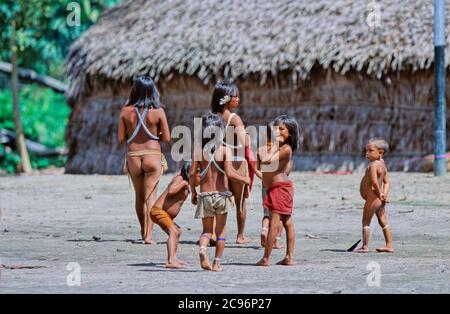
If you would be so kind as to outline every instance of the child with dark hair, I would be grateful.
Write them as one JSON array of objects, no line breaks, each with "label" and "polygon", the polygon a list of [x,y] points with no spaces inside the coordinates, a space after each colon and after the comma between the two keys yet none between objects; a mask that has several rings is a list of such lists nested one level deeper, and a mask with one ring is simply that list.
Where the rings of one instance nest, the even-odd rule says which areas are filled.
[{"label": "child with dark hair", "polygon": [[[223,136],[223,119],[219,116],[212,113],[208,113],[202,117],[202,121],[203,139],[201,147],[195,147],[192,165],[190,173],[190,183],[192,194],[192,203],[198,206],[194,217],[202,219],[203,230],[199,240],[200,249],[199,254],[201,268],[207,270],[220,271],[222,268],[220,262],[225,246],[225,230],[227,214],[234,204],[233,196],[228,187],[228,179],[246,184],[250,184],[250,179],[237,173],[233,168],[231,162],[232,159],[231,150],[222,144]],[[207,254],[207,246],[214,231],[217,237],[216,242],[216,249],[214,261],[212,267],[209,262]],[[196,192],[195,183],[198,173],[200,177],[200,194]],[[214,222],[214,218],[216,222],[215,229],[213,230]],[[213,139],[208,141],[213,135]]]},{"label": "child with dark hair", "polygon": [[176,254],[181,233],[180,227],[173,221],[177,216],[181,208],[189,193],[189,173],[191,166],[191,162],[185,162],[182,167],[180,173],[174,176],[165,191],[159,196],[150,212],[150,216],[153,222],[159,225],[169,236],[167,243],[168,260],[166,266],[168,268],[181,268],[185,266],[185,262],[177,259]]},{"label": "child with dark hair", "polygon": [[151,209],[155,200],[155,194],[160,177],[167,166],[164,156],[161,151],[160,141],[166,142],[170,141],[170,133],[166,115],[161,106],[158,91],[152,79],[147,76],[140,76],[135,79],[133,83],[128,101],[121,111],[118,128],[118,142],[127,144],[127,152],[124,169],[126,173],[130,175],[135,191],[135,207],[141,229],[141,237],[145,244],[154,244],[152,237],[153,223],[149,215]]},{"label": "child with dark hair", "polygon": [[281,218],[286,233],[287,249],[285,258],[276,264],[283,265],[294,265],[295,232],[292,220],[293,200],[294,193],[292,181],[289,180],[287,173],[288,173],[293,152],[298,149],[298,124],[294,118],[284,115],[276,118],[271,124],[276,132],[275,142],[270,151],[260,150],[261,160],[261,168],[263,185],[267,188],[264,204],[270,211],[270,218],[269,231],[265,247],[264,256],[257,264],[259,266],[270,266],[270,256],[276,239],[277,227]]},{"label": "child with dark hair", "polygon": [[230,189],[235,199],[236,205],[236,212],[238,235],[237,233],[236,243],[241,244],[250,242],[250,239],[246,238],[244,234],[246,219],[246,206],[245,199],[249,198],[254,176],[254,171],[255,159],[252,154],[250,147],[250,138],[247,134],[243,123],[240,117],[234,112],[239,105],[240,99],[239,88],[231,81],[224,80],[218,82],[215,87],[211,103],[211,111],[220,115],[226,123],[225,129],[226,135],[224,143],[232,152],[233,160],[232,164],[234,169],[242,175],[248,175],[251,181],[250,185],[246,186],[240,182],[230,182]]},{"label": "child with dark hair", "polygon": [[[269,230],[270,215],[270,211],[264,204],[264,199],[266,195],[266,188],[262,183],[261,196],[262,194],[263,217],[261,227],[260,243],[262,247],[265,247]],[[261,163],[261,155],[263,155],[271,150],[272,146],[271,126],[267,124],[266,131],[266,140],[265,144],[261,146],[258,150],[257,159],[255,167],[255,172],[256,176],[262,180]],[[283,226],[281,220],[280,221],[277,226],[276,239],[275,237],[274,249],[280,249],[283,247],[281,243],[281,238]],[[292,167],[291,162],[290,161],[285,172],[289,177]]]},{"label": "child with dark hair", "polygon": [[393,253],[392,236],[387,220],[386,210],[385,208],[388,201],[387,197],[390,185],[388,173],[386,165],[383,159],[388,150],[389,146],[385,140],[381,138],[371,138],[366,145],[366,157],[369,161],[369,165],[366,169],[365,174],[360,183],[360,193],[365,202],[362,221],[363,229],[362,228],[363,242],[362,247],[356,250],[359,253],[365,253],[369,252],[368,244],[370,237],[370,224],[373,216],[375,213],[384,235],[386,243],[384,247],[377,248],[378,252]]}]

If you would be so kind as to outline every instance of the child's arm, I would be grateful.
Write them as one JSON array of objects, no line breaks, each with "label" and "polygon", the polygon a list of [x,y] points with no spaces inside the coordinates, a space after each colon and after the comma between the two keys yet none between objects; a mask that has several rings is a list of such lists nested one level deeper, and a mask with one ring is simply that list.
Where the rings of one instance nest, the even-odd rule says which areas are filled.
[{"label": "child's arm", "polygon": [[262,173],[260,169],[261,165],[260,159],[260,155],[258,151],[257,159],[255,165],[254,171],[257,177],[262,180]]},{"label": "child's arm", "polygon": [[271,150],[267,155],[263,156],[262,155],[261,163],[264,164],[270,164],[275,161],[279,161],[287,159],[290,159],[291,151],[292,151],[289,145],[285,145],[280,148],[277,148],[277,145],[274,145]]},{"label": "child's arm", "polygon": [[382,201],[387,202],[388,194],[390,186],[390,182],[389,177],[387,171],[384,177],[383,184],[383,188],[384,200]]},{"label": "child's arm", "polygon": [[228,148],[224,147],[225,151],[224,170],[226,175],[230,180],[243,183],[247,185],[250,185],[250,178],[247,176],[242,176],[237,172],[235,170],[232,165],[232,153],[230,148]]},{"label": "child's arm", "polygon": [[178,179],[173,180],[175,181],[170,186],[168,191],[168,195],[174,195],[181,191],[182,189],[189,188],[189,183],[181,178],[181,176],[179,176]]},{"label": "child's arm", "polygon": [[288,165],[287,163],[286,175],[289,176],[292,170],[292,160],[289,160]]},{"label": "child's arm", "polygon": [[120,144],[125,142],[126,140],[126,127],[125,123],[123,119],[123,112],[121,112],[119,120],[118,129],[118,140]]},{"label": "child's arm", "polygon": [[369,167],[370,174],[370,178],[371,184],[373,188],[375,193],[379,196],[380,200],[382,200],[382,202],[384,197],[385,197],[382,191],[381,190],[378,180],[378,168],[374,161]]},{"label": "child's arm", "polygon": [[191,200],[192,204],[196,205],[197,203],[197,194],[195,181],[196,181],[198,162],[194,159],[192,162],[189,174],[189,183],[191,190]]}]

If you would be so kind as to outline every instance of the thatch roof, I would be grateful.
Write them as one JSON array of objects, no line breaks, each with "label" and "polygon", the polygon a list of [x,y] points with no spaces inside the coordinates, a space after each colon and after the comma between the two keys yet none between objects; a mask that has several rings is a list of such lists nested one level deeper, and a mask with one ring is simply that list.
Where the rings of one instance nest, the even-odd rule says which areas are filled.
[{"label": "thatch roof", "polygon": [[[433,41],[433,1],[415,0],[379,0],[370,2],[365,0],[245,0],[131,0],[105,11],[97,23],[72,45],[67,61],[67,73],[71,83],[69,97],[78,95],[83,84],[101,77],[118,81],[126,81],[138,74],[148,74],[157,79],[177,73],[197,76],[206,83],[216,77],[230,77],[234,78],[255,75],[263,82],[267,76],[287,70],[293,81],[306,78],[314,66],[329,68],[342,73],[352,70],[361,71],[379,77],[391,71],[428,69],[432,64],[434,54]],[[373,9],[369,3],[379,3],[381,11],[380,25],[371,28],[367,22],[368,15]],[[447,23],[447,34],[450,34],[450,23]],[[450,54],[446,55],[446,63],[450,61]],[[450,12],[450,6],[447,6],[447,16]]]}]

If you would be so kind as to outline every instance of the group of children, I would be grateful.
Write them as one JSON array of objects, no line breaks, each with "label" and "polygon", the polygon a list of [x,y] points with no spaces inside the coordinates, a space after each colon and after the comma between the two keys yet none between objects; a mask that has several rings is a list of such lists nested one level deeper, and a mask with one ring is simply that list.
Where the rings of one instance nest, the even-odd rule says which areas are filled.
[{"label": "group of children", "polygon": [[[176,257],[181,230],[174,220],[190,193],[192,202],[196,207],[195,217],[202,220],[203,229],[199,239],[199,258],[201,268],[205,270],[222,271],[221,260],[225,247],[227,214],[238,205],[241,212],[245,193],[249,195],[253,181],[253,172],[262,180],[264,217],[262,222],[261,243],[264,248],[264,255],[256,265],[261,266],[269,266],[272,248],[281,248],[280,238],[283,226],[286,233],[286,256],[277,264],[284,265],[294,265],[295,232],[292,218],[294,191],[294,183],[288,178],[292,168],[292,154],[298,149],[299,127],[295,118],[285,115],[275,118],[268,127],[267,142],[259,148],[255,159],[256,163],[248,163],[251,167],[251,171],[243,172],[237,170],[233,163],[237,161],[245,162],[249,157],[249,140],[246,134],[242,132],[242,122],[238,116],[234,118],[234,123],[241,127],[237,132],[238,145],[232,146],[224,140],[226,133],[234,114],[228,113],[228,120],[222,114],[209,112],[202,116],[202,145],[193,149],[192,161],[184,162],[180,172],[172,178],[168,186],[156,200],[149,213],[152,221],[160,226],[169,236],[167,243],[168,258],[166,268],[182,268],[187,264]],[[370,139],[366,147],[366,157],[370,162],[360,186],[361,195],[365,201],[363,220],[363,245],[356,252],[369,252],[370,221],[375,213],[383,230],[387,245],[376,250],[380,252],[392,252],[392,236],[387,223],[385,207],[388,201],[389,179],[383,157],[389,147],[383,139]],[[228,95],[222,93],[221,97],[213,96],[213,106],[224,106],[239,102],[237,88],[228,82],[232,87]],[[211,238],[215,236],[215,256],[211,264],[207,253]],[[245,160],[236,158],[235,151],[241,143],[245,148]],[[243,187],[241,198],[237,196],[230,189],[231,185]],[[224,87],[224,82],[219,82],[215,89]],[[205,134],[214,135],[208,138]],[[240,204],[235,204],[236,198]]]}]

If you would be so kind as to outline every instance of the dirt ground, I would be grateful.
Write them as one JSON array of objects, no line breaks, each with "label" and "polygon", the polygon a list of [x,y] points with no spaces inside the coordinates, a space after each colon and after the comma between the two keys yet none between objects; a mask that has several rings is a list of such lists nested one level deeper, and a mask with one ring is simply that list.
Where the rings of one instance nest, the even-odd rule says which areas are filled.
[{"label": "dirt ground", "polygon": [[[274,266],[266,268],[252,266],[262,257],[263,249],[259,246],[260,224],[262,216],[260,182],[256,181],[252,197],[253,210],[249,209],[246,232],[254,241],[246,245],[235,245],[236,223],[234,214],[229,215],[227,228],[228,240],[223,259],[224,270],[220,273],[202,271],[199,267],[196,242],[201,232],[201,221],[193,219],[195,208],[187,200],[177,220],[183,231],[178,256],[190,263],[184,270],[165,270],[166,236],[156,225],[154,235],[157,245],[148,246],[133,243],[139,236],[138,224],[133,205],[133,191],[126,176],[110,176],[38,175],[26,177],[0,177],[0,184],[0,274],[0,293],[262,293],[450,293],[450,177],[436,178],[429,174],[391,173],[392,186],[388,211],[388,219],[394,235],[395,254],[381,254],[374,252],[376,247],[383,244],[383,237],[376,220],[372,220],[371,254],[359,254],[344,251],[360,237],[362,205],[358,190],[361,173],[349,175],[336,175],[296,172],[291,175],[295,185],[295,200],[294,219],[296,234],[296,265],[292,267]],[[272,265],[283,257],[284,250],[273,250]],[[170,176],[166,175],[162,180],[159,190],[168,183]],[[214,248],[208,248],[211,257]]]}]

